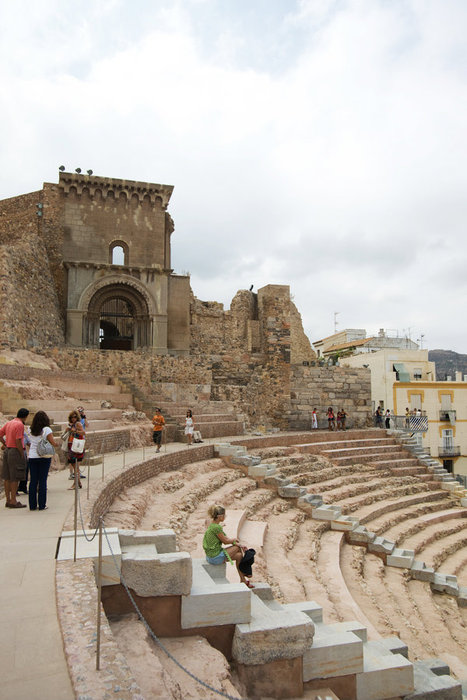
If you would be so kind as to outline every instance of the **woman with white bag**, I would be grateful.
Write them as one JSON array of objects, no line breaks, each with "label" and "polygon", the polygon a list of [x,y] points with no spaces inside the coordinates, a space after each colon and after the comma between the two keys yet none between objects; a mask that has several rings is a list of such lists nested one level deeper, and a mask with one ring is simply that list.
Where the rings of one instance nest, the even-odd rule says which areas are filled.
[{"label": "woman with white bag", "polygon": [[[85,432],[80,419],[78,412],[75,410],[69,414],[68,421],[68,429],[69,433],[68,438],[68,462],[73,470],[73,475],[76,481],[76,474],[78,478],[78,487],[81,488],[81,484],[79,468],[79,463],[83,460],[85,447]],[[75,487],[75,483],[70,488],[72,491]]]},{"label": "woman with white bag", "polygon": [[30,480],[28,497],[30,510],[43,510],[47,508],[46,502],[47,496],[47,480],[52,457],[55,451],[56,446],[50,426],[50,421],[47,415],[44,411],[37,411],[31,423],[29,439],[30,445],[28,460],[28,464],[30,475]]}]

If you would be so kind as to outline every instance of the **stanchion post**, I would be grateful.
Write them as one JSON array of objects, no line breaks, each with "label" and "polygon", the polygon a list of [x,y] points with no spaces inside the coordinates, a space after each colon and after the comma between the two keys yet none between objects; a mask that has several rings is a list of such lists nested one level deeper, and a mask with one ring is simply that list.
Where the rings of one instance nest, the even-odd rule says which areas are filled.
[{"label": "stanchion post", "polygon": [[100,647],[101,625],[101,604],[102,582],[102,517],[100,517],[99,522],[98,557],[98,585],[97,608],[96,642],[96,670],[100,670]]},{"label": "stanchion post", "polygon": [[105,456],[104,447],[104,443],[103,441],[101,450],[102,454],[102,476],[101,474],[102,482],[104,479],[104,460]]},{"label": "stanchion post", "polygon": [[77,530],[78,508],[78,487],[79,479],[78,475],[79,471],[79,467],[75,459],[74,466],[74,554],[73,561],[76,562],[77,544]]},{"label": "stanchion post", "polygon": [[88,461],[87,468],[88,466],[87,481],[87,500],[89,500],[90,479],[90,457],[88,453]]}]

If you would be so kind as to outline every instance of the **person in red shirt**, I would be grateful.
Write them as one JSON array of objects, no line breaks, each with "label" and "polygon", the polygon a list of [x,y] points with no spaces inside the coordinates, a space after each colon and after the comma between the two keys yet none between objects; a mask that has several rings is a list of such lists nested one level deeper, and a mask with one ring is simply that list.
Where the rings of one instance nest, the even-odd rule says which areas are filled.
[{"label": "person in red shirt", "polygon": [[9,508],[24,508],[27,506],[15,500],[19,481],[26,478],[26,459],[24,449],[24,425],[29,414],[28,409],[22,408],[18,410],[16,418],[10,421],[0,428],[0,440],[4,451],[3,458],[2,476],[4,480],[4,485],[6,497],[6,501],[5,506]]}]

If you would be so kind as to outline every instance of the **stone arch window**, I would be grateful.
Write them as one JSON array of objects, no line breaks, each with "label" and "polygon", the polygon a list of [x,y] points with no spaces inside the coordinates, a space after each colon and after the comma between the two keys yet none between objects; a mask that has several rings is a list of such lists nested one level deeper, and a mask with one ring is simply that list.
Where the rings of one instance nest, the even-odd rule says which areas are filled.
[{"label": "stone arch window", "polygon": [[115,240],[110,244],[109,249],[109,260],[110,264],[115,265],[128,266],[129,262],[129,248],[126,242],[119,240]]}]

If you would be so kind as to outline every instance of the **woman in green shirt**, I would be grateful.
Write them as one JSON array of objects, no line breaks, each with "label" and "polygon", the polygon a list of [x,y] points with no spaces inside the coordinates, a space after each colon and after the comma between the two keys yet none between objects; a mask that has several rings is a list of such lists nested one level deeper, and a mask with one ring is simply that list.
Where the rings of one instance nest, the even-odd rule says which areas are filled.
[{"label": "woman in green shirt", "polygon": [[[227,559],[235,561],[236,566],[241,582],[245,583],[249,588],[254,588],[245,576],[239,569],[239,564],[243,557],[243,548],[236,539],[228,538],[225,534],[222,528],[222,524],[225,519],[225,508],[218,505],[213,505],[208,509],[208,513],[212,520],[204,535],[203,542],[203,548],[205,552],[207,561],[211,564],[222,564]],[[231,545],[224,550],[221,545]]]}]

